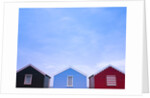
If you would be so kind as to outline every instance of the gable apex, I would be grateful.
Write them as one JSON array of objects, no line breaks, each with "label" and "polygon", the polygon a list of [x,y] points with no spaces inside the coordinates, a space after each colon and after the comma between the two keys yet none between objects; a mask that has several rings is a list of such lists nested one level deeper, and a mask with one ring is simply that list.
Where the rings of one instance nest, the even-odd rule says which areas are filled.
[{"label": "gable apex", "polygon": [[[119,72],[123,74],[125,74],[117,68],[110,64],[108,66],[104,68],[100,71],[93,75],[94,76],[95,76],[100,73],[110,68]],[[89,78],[90,78],[90,77],[89,76]]]},{"label": "gable apex", "polygon": [[31,64],[29,64],[25,66],[17,71],[17,73],[20,72],[29,67],[31,67],[40,73],[45,76],[45,75],[51,78],[51,77],[40,70]]},{"label": "gable apex", "polygon": [[62,73],[63,72],[67,71],[68,70],[72,70],[81,74],[85,76],[87,76],[78,70],[74,68],[70,67],[69,67],[64,70],[54,75],[55,76]]}]

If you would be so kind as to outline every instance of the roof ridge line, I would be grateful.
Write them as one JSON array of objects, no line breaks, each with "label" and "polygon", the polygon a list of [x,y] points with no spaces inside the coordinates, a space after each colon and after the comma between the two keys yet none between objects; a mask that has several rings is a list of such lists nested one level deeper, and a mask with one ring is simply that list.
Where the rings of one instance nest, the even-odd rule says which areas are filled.
[{"label": "roof ridge line", "polygon": [[46,75],[50,77],[50,76],[39,69],[34,66],[35,65],[29,64],[25,66],[18,70],[17,73],[21,71],[30,66],[37,71],[44,75]]}]

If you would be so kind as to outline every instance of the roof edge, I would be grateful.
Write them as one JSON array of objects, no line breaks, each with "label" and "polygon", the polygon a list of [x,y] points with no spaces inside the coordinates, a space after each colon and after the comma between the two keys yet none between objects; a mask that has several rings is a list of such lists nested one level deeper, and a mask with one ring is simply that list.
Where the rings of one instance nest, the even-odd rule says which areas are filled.
[{"label": "roof edge", "polygon": [[61,71],[54,75],[55,76],[71,68],[72,69],[83,75],[87,77],[88,76],[77,69],[73,67],[68,67],[66,68],[62,71]]},{"label": "roof edge", "polygon": [[102,72],[108,68],[110,67],[114,69],[123,74],[126,74],[124,73],[112,65],[109,65],[103,69],[95,74],[93,74],[94,76]]},{"label": "roof edge", "polygon": [[50,77],[51,79],[51,77],[42,71],[37,68],[31,64],[29,64],[25,66],[17,71],[17,73],[27,68],[27,67],[31,67],[43,75],[46,75]]},{"label": "roof edge", "polygon": [[94,74],[90,76],[89,75],[89,79],[94,76],[96,76]]}]

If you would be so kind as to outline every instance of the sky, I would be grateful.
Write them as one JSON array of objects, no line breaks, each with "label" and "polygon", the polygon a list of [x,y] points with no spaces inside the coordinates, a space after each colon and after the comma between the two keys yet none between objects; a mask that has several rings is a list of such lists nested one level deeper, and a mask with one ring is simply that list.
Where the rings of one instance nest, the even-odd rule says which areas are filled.
[{"label": "sky", "polygon": [[17,70],[29,64],[31,64],[52,77],[56,74],[62,71],[67,68],[72,67],[87,75],[87,77],[100,71],[110,65],[125,73],[125,62],[126,40],[126,7],[92,7],[88,8],[19,8],[19,18],[18,41],[18,45]]}]

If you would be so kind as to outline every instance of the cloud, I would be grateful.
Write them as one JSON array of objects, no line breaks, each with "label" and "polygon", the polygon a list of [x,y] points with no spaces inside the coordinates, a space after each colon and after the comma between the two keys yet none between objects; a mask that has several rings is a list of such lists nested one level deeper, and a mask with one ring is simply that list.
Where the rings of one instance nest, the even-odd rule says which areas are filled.
[{"label": "cloud", "polygon": [[48,65],[44,67],[47,69],[51,69],[56,67],[53,65]]},{"label": "cloud", "polygon": [[66,17],[63,17],[59,20],[64,21],[74,21],[74,19],[70,17],[64,16]]}]

